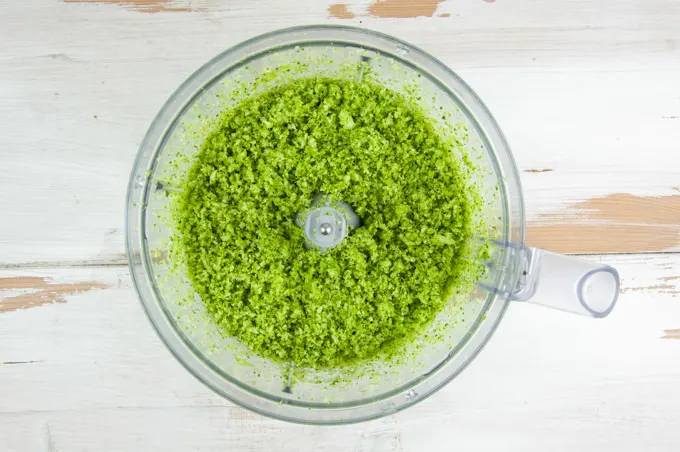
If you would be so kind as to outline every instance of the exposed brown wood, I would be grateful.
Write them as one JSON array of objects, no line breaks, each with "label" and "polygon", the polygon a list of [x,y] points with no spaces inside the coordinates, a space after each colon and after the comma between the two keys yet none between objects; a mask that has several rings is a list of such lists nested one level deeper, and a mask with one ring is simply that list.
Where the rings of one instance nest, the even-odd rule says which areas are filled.
[{"label": "exposed brown wood", "polygon": [[42,289],[48,285],[46,278],[41,277],[27,276],[22,276],[18,277],[14,277],[0,278],[0,290],[27,289]]},{"label": "exposed brown wood", "polygon": [[622,193],[618,193],[607,196],[589,199],[575,204],[571,207],[580,216],[590,219],[604,220],[632,224],[667,225],[680,225],[680,195],[662,196],[638,196]]},{"label": "exposed brown wood", "polygon": [[378,0],[369,6],[369,14],[375,17],[390,18],[405,18],[425,16],[429,17],[433,16],[438,6],[444,0]]},{"label": "exposed brown wood", "polygon": [[669,250],[680,245],[680,195],[662,196],[637,196],[619,193],[608,196],[586,200],[570,206],[565,211],[541,215],[528,225],[527,242],[533,246],[564,253],[652,252]]},{"label": "exposed brown wood", "polygon": [[561,253],[639,253],[665,251],[680,244],[679,227],[631,226],[618,224],[610,225],[605,224],[597,225],[592,225],[575,222],[562,224],[545,224],[535,223],[529,224],[527,232],[527,243],[531,246],[542,248]]},{"label": "exposed brown wood", "polygon": [[172,6],[172,2],[168,0],[64,0],[65,3],[100,3],[117,4],[126,7],[130,7],[137,11],[149,13],[168,12],[188,12],[194,10],[188,7]]},{"label": "exposed brown wood", "polygon": [[[359,15],[368,15],[381,18],[397,18],[430,17],[434,16],[437,8],[444,0],[375,0],[368,8],[368,12]],[[354,18],[358,15],[350,11],[348,4],[343,3],[337,3],[329,6],[328,10],[330,17],[341,19],[349,19]],[[449,17],[451,13],[442,13],[438,17]],[[80,1],[78,0],[65,0],[68,1]],[[79,0],[83,2],[88,0]]]},{"label": "exposed brown wood", "polygon": [[356,17],[356,15],[350,11],[347,4],[333,4],[329,6],[328,10],[330,17],[341,19],[350,19]]},{"label": "exposed brown wood", "polygon": [[30,276],[0,278],[0,291],[5,290],[26,290],[30,292],[9,296],[0,300],[0,313],[41,306],[45,304],[66,302],[66,296],[89,291],[95,289],[103,289],[109,287],[108,285],[92,281],[73,283],[61,283],[52,284],[50,278],[46,278]]},{"label": "exposed brown wood", "polygon": [[680,329],[669,329],[664,331],[664,336],[662,336],[662,339],[680,339]]}]

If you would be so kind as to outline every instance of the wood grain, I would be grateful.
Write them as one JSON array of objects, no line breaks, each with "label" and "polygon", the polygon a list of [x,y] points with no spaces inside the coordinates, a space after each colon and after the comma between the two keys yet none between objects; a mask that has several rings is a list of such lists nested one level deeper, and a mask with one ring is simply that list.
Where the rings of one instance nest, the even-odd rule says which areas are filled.
[{"label": "wood grain", "polygon": [[576,216],[592,220],[599,220],[629,224],[643,223],[653,225],[680,225],[680,195],[660,196],[636,196],[624,193],[617,193],[605,197],[589,199],[571,206]]},{"label": "wood grain", "polygon": [[563,211],[540,215],[531,223],[528,234],[528,241],[538,247],[547,247],[562,252],[616,252],[624,246],[628,252],[662,251],[676,248],[680,243],[680,196],[657,196],[645,197],[626,194],[614,194],[604,197],[591,199],[573,204]]},{"label": "wood grain", "polygon": [[532,168],[530,169],[525,169],[524,172],[529,173],[543,173],[555,171],[551,168],[544,168],[536,169]]},{"label": "wood grain", "polygon": [[626,252],[647,252],[672,250],[680,246],[680,195],[660,196],[637,196],[621,193],[590,199],[576,203],[561,211],[539,215],[529,224],[527,240],[530,245],[564,253],[601,253],[621,251],[625,247]]},{"label": "wood grain", "polygon": [[62,303],[66,302],[66,296],[86,292],[95,289],[103,289],[108,287],[107,285],[91,281],[83,282],[60,284],[52,284],[49,278],[45,278],[32,276],[17,276],[19,277],[0,278],[0,293],[6,290],[20,290],[25,293],[4,297],[0,303],[0,313],[22,309],[27,309],[53,303]]},{"label": "wood grain", "polygon": [[173,2],[170,0],[91,0],[62,0],[66,3],[91,3],[114,4],[134,9],[139,12],[151,13],[166,12],[187,12],[195,10],[190,7],[173,6]]},{"label": "wood grain", "polygon": [[664,333],[663,339],[680,339],[680,329],[672,329],[668,330],[665,330]]}]

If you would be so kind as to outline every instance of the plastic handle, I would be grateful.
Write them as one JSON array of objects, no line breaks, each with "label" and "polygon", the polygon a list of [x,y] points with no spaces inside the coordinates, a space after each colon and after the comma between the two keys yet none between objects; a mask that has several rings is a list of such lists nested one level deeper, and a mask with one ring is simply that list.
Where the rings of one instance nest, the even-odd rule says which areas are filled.
[{"label": "plastic handle", "polygon": [[618,298],[620,283],[618,272],[612,267],[591,261],[550,252],[534,248],[522,248],[525,267],[515,292],[511,294],[511,299],[529,302],[561,310],[598,318],[606,317],[613,308]]}]

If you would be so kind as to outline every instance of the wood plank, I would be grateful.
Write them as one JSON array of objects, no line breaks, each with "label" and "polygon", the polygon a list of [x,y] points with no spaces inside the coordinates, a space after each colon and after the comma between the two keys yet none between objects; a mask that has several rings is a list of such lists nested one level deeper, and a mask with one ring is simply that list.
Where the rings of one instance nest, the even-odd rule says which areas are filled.
[{"label": "wood plank", "polygon": [[63,295],[65,302],[0,312],[0,451],[60,450],[151,450],[195,450],[296,451],[315,445],[316,450],[449,450],[453,443],[467,450],[526,450],[532,447],[570,451],[595,447],[600,451],[669,450],[680,441],[676,403],[680,397],[677,331],[680,327],[680,254],[589,256],[618,267],[624,287],[615,311],[605,320],[595,320],[521,303],[511,306],[496,335],[482,353],[454,382],[422,403],[402,413],[377,421],[338,429],[303,427],[266,419],[224,401],[189,375],[173,358],[153,332],[135,296],[125,267],[49,268],[0,270],[0,307],[22,295],[46,290],[45,285],[98,284],[105,287]]},{"label": "wood plank", "polygon": [[[385,18],[371,12],[370,2],[348,2],[354,19],[329,18],[328,3],[309,0],[292,3],[272,0],[220,2],[215,1],[73,2],[38,0],[31,2],[0,1],[0,121],[4,131],[0,139],[3,176],[0,188],[0,265],[40,262],[123,262],[123,222],[125,187],[136,149],[151,119],[173,89],[202,63],[220,51],[248,37],[277,28],[305,23],[338,23],[359,25],[390,33],[424,48],[458,71],[486,101],[508,136],[523,175],[532,243],[563,252],[627,252],[680,250],[678,224],[659,227],[656,215],[648,209],[655,201],[625,205],[631,217],[639,217],[634,234],[629,223],[610,218],[594,220],[569,214],[582,203],[626,192],[647,200],[662,196],[671,206],[680,183],[680,166],[676,158],[680,141],[680,96],[677,91],[677,75],[680,71],[680,6],[677,2],[624,0],[615,3],[600,0],[548,3],[535,0],[512,2],[438,2],[433,17]],[[606,234],[610,225],[629,234]]]},{"label": "wood plank", "polygon": [[[119,262],[124,254],[122,225],[125,182],[138,144],[152,116],[175,86],[206,59],[245,37],[282,26],[327,20],[327,6],[310,1],[284,5],[279,2],[231,2],[229,7],[217,2],[129,2],[83,4],[37,1],[29,4],[10,2],[3,4],[2,42],[14,44],[0,47],[0,120],[6,131],[0,139],[4,174],[0,210],[5,214],[0,226],[1,263],[10,264],[39,261],[76,261]],[[439,8],[453,13],[450,18],[420,18],[392,20],[357,15],[364,25],[393,33],[427,49],[461,72],[489,103],[512,142],[521,169],[553,169],[524,177],[530,220],[547,211],[562,212],[578,201],[620,193],[667,196],[678,183],[680,169],[672,160],[680,140],[680,99],[676,92],[677,72],[680,65],[677,24],[680,13],[672,2],[618,2],[614,9],[605,2],[575,2],[568,7],[527,1],[519,5],[442,3]],[[588,231],[589,224],[552,220],[536,239],[541,246],[571,252],[604,251],[640,251],[657,236],[654,229],[641,229],[636,237],[612,238],[599,228],[586,243],[573,240]],[[680,250],[677,230],[671,227],[652,250]],[[135,10],[159,4],[197,11],[169,14],[140,14]],[[650,216],[640,219],[645,224],[657,221]],[[431,33],[420,32],[426,20]]]}]

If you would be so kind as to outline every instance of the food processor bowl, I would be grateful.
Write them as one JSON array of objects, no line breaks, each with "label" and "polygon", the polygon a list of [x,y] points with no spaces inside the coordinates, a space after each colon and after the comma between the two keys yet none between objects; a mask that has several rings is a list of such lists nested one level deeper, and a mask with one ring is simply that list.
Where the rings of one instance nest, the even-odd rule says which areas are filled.
[{"label": "food processor bowl", "polygon": [[[126,242],[132,279],[150,321],[170,351],[188,371],[220,395],[251,410],[286,421],[316,424],[333,424],[363,421],[395,413],[428,397],[459,374],[490,339],[511,299],[527,300],[599,318],[609,313],[618,295],[618,274],[610,267],[525,247],[525,220],[519,174],[504,136],[490,112],[464,81],[442,63],[416,47],[389,36],[364,29],[340,26],[307,26],[281,30],[256,37],[226,51],[204,65],[176,90],[154,119],[140,147],[129,182],[126,217]],[[488,250],[481,262],[487,273],[472,289],[451,299],[423,334],[437,333],[437,341],[415,339],[406,354],[397,358],[375,357],[342,368],[302,369],[259,356],[218,329],[190,284],[182,265],[172,258],[171,239],[174,233],[169,204],[216,116],[248,95],[274,88],[294,77],[361,78],[370,71],[372,79],[397,92],[419,92],[423,110],[444,112],[448,123],[467,130],[467,157],[480,169],[474,181],[484,203],[480,219],[488,234],[470,239]]]}]

